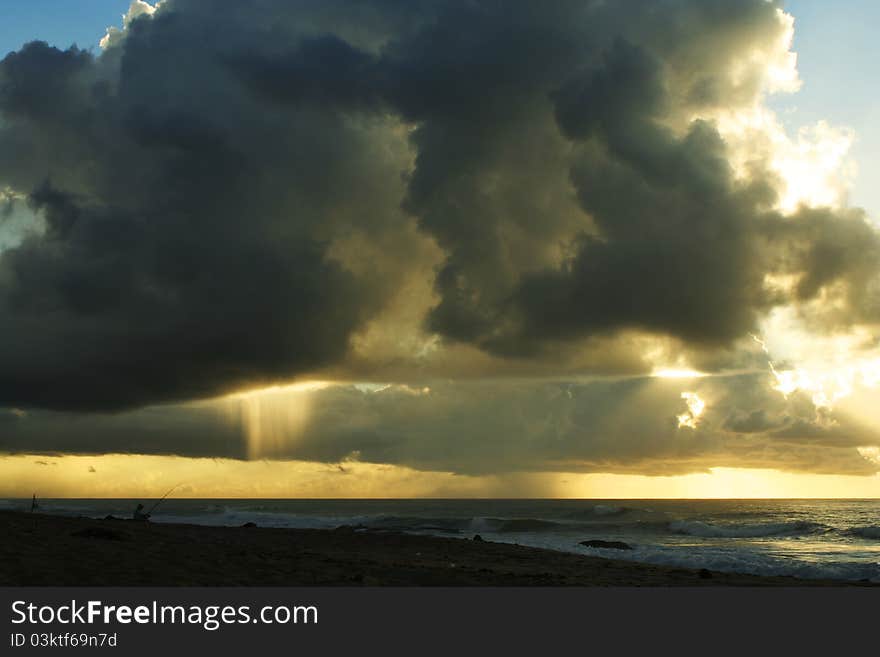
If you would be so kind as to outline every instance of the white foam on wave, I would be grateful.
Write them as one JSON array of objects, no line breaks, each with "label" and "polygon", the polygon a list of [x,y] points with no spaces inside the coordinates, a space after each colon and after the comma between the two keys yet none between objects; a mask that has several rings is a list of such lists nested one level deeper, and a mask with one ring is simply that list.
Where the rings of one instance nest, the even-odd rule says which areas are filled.
[{"label": "white foam on wave", "polygon": [[743,545],[679,546],[634,543],[625,537],[608,537],[623,540],[632,546],[633,550],[623,550],[608,548],[592,548],[551,536],[521,535],[489,535],[488,539],[612,559],[689,569],[706,569],[711,571],[768,576],[788,576],[807,579],[866,580],[880,583],[880,564],[875,560],[856,561],[827,559],[800,558],[747,547]]},{"label": "white foam on wave", "polygon": [[773,523],[739,524],[722,525],[690,520],[680,520],[669,523],[669,530],[675,533],[706,538],[757,538],[775,536],[789,536],[819,533],[824,529],[822,525],[815,523],[800,521]]},{"label": "white foam on wave", "polygon": [[472,531],[479,532],[493,531],[497,526],[497,520],[493,518],[478,516],[472,518],[470,522],[470,528]]},{"label": "white foam on wave", "polygon": [[599,556],[676,567],[695,569],[703,568],[720,572],[741,573],[769,576],[787,576],[810,579],[865,580],[880,582],[880,564],[863,561],[826,561],[820,563],[788,557],[782,557],[759,551],[734,548],[696,548],[690,547],[685,551],[675,547],[661,546],[637,546],[632,552],[598,548],[582,548],[582,552]]},{"label": "white foam on wave", "polygon": [[615,515],[622,513],[625,509],[623,507],[619,507],[610,505],[604,505],[601,504],[593,506],[592,510],[594,514],[598,516]]}]

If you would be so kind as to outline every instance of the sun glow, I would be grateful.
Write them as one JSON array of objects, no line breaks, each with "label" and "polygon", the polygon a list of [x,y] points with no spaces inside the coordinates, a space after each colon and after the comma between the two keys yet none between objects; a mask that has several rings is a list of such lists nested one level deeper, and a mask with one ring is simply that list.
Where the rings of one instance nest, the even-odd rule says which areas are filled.
[{"label": "sun glow", "polygon": [[873,498],[880,496],[880,475],[869,476],[802,474],[766,469],[748,469],[716,467],[704,473],[670,476],[653,476],[605,474],[583,475],[581,497],[588,498],[607,497],[621,499],[675,498],[682,499],[755,499],[788,498]]},{"label": "sun glow", "polygon": [[838,402],[849,397],[860,387],[871,389],[876,388],[880,382],[880,358],[856,358],[841,365],[828,364],[824,365],[802,366],[786,369],[780,369],[775,366],[772,360],[768,360],[768,366],[775,380],[772,388],[787,397],[797,392],[807,393],[816,409],[832,410]]},{"label": "sun glow", "polygon": [[708,376],[708,374],[689,369],[662,368],[652,371],[651,376],[655,378],[676,379],[690,379]]},{"label": "sun glow", "polygon": [[832,126],[824,121],[800,128],[794,138],[790,137],[775,112],[761,105],[720,113],[712,118],[729,147],[731,164],[738,178],[749,179],[755,174],[755,162],[761,162],[776,179],[777,196],[776,208],[784,214],[792,214],[802,205],[816,207],[844,205],[857,174],[857,166],[849,154],[856,135],[850,128]]},{"label": "sun glow", "polygon": [[863,446],[856,449],[862,457],[868,461],[880,467],[880,447],[874,446]]},{"label": "sun glow", "polygon": [[[807,394],[817,409],[832,410],[838,403],[851,396],[860,389],[873,389],[880,385],[880,359],[875,350],[865,350],[862,346],[873,337],[863,331],[856,331],[848,335],[832,336],[813,336],[802,331],[790,317],[783,318],[778,313],[775,318],[769,318],[767,337],[751,336],[767,355],[767,364],[773,379],[772,388],[786,397],[799,392]],[[779,365],[780,361],[794,365]]]},{"label": "sun glow", "polygon": [[811,126],[801,128],[795,141],[789,143],[787,148],[781,149],[771,161],[771,167],[782,179],[784,186],[779,202],[780,209],[786,213],[794,212],[801,203],[813,207],[840,205],[844,199],[851,180],[855,178],[855,164],[847,158],[854,139],[853,131],[842,128],[833,128],[823,121]]},{"label": "sun glow", "polygon": [[696,429],[698,425],[700,417],[704,411],[706,405],[696,392],[682,392],[681,397],[685,402],[687,406],[687,411],[677,416],[677,419],[679,428],[684,427]]}]

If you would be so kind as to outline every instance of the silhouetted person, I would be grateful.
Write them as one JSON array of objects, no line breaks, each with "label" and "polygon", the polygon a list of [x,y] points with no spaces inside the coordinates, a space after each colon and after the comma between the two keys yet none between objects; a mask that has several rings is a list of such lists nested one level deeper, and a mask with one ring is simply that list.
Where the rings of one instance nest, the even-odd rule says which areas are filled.
[{"label": "silhouetted person", "polygon": [[37,505],[36,499],[35,492],[32,499],[31,513],[32,513],[37,509],[39,508],[38,503]]},{"label": "silhouetted person", "polygon": [[150,517],[149,513],[144,512],[144,508],[143,504],[138,504],[136,508],[133,513],[133,519],[140,521],[147,521]]}]

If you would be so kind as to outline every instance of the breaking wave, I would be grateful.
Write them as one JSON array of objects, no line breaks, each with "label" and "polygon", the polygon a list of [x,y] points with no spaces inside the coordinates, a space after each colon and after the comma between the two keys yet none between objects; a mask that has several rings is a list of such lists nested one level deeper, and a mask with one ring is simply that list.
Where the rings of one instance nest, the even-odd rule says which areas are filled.
[{"label": "breaking wave", "polygon": [[880,582],[880,565],[864,561],[832,561],[824,562],[787,558],[771,554],[739,549],[735,547],[706,546],[681,550],[671,546],[637,546],[631,551],[610,550],[599,548],[582,548],[580,552],[614,559],[693,569],[705,568],[709,570],[732,573],[746,573],[768,576],[785,576],[812,579],[823,579]]},{"label": "breaking wave", "polygon": [[847,530],[844,533],[848,535],[856,536],[861,538],[874,539],[880,540],[880,526],[866,526],[862,527],[854,527]]},{"label": "breaking wave", "polygon": [[777,536],[791,536],[814,535],[828,532],[832,529],[820,523],[801,521],[773,523],[737,524],[713,524],[701,521],[687,520],[681,520],[669,523],[669,528],[673,533],[708,538],[755,538]]}]

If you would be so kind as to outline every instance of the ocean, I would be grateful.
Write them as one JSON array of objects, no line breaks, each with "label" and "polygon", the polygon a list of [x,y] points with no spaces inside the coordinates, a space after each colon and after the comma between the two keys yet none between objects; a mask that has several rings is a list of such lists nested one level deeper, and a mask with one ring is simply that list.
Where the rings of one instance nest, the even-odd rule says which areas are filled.
[{"label": "ocean", "polygon": [[[312,500],[168,499],[161,503],[152,517],[155,522],[237,526],[251,521],[263,527],[330,528],[348,525],[363,531],[400,531],[471,539],[476,533],[486,540],[521,544],[561,551],[673,566],[765,575],[790,575],[805,578],[831,578],[880,582],[880,500],[517,500],[505,499]],[[102,518],[109,514],[128,518],[138,501],[117,499],[41,499],[41,512]],[[579,543],[589,540],[623,541],[633,547],[629,550],[584,547]],[[31,500],[0,500],[0,509],[29,509]],[[153,502],[143,500],[148,509]]]}]

